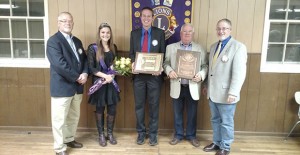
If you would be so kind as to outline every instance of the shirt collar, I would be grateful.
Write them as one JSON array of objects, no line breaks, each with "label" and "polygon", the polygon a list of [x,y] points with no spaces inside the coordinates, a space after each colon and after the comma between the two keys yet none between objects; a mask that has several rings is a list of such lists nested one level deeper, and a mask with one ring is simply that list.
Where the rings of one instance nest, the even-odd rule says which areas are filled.
[{"label": "shirt collar", "polygon": [[226,45],[231,38],[231,36],[228,37],[222,41],[221,40],[222,44],[222,45]]},{"label": "shirt collar", "polygon": [[73,38],[73,35],[72,34],[70,35],[66,33],[60,31],[66,39],[68,35],[69,36],[71,37],[69,38]]},{"label": "shirt collar", "polygon": [[192,46],[192,42],[191,42],[187,45],[182,43],[182,41],[180,41],[180,46],[185,47],[185,46],[190,47]]},{"label": "shirt collar", "polygon": [[[147,31],[148,31],[148,34],[151,34],[152,28],[151,26]],[[143,28],[142,29],[142,33],[143,35],[146,30]]]}]

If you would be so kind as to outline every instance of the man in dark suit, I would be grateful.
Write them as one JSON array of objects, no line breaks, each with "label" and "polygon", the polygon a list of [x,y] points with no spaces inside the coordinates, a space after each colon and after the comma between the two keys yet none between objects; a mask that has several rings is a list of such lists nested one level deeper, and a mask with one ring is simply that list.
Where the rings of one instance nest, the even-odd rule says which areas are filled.
[{"label": "man in dark suit", "polygon": [[47,44],[47,56],[50,63],[50,82],[51,104],[51,114],[52,128],[54,139],[54,149],[57,155],[66,155],[68,154],[66,150],[68,146],[72,148],[80,148],[84,145],[74,140],[80,115],[80,105],[82,100],[83,86],[86,83],[88,74],[88,67],[85,53],[81,41],[71,34],[74,24],[72,15],[67,12],[61,12],[58,17],[58,27],[59,31],[48,39]]},{"label": "man in dark suit", "polygon": [[[138,134],[136,143],[140,145],[144,144],[146,135],[145,118],[145,108],[146,98],[148,98],[149,108],[149,145],[154,146],[158,144],[157,139],[158,128],[159,110],[160,91],[163,80],[161,73],[157,74],[135,74],[133,79],[134,91],[135,104],[136,120],[136,127]],[[131,32],[130,41],[130,51],[129,56],[134,63],[136,52],[165,53],[165,36],[164,31],[156,27],[152,27],[153,15],[153,11],[150,7],[146,7],[141,10],[141,16],[142,28],[136,29]]]}]

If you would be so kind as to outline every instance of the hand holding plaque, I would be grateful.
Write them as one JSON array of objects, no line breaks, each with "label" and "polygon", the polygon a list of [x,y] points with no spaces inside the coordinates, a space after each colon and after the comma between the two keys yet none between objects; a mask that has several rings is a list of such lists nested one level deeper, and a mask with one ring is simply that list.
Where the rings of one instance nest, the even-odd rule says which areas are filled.
[{"label": "hand holding plaque", "polygon": [[177,49],[176,60],[176,64],[175,71],[178,76],[178,77],[182,78],[191,79],[196,75],[199,69],[200,59],[200,52]]},{"label": "hand holding plaque", "polygon": [[160,74],[162,68],[163,56],[164,56],[163,53],[146,53],[136,52],[136,55],[134,65],[134,72],[136,73],[153,74]]}]

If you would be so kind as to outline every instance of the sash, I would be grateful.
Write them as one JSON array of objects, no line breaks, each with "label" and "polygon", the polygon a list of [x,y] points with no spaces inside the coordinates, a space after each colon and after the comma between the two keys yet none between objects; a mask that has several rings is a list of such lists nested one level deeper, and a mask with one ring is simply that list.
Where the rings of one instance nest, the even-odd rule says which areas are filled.
[{"label": "sash", "polygon": [[[93,84],[93,85],[89,90],[88,95],[90,95],[97,91],[98,89],[102,87],[103,83],[105,80],[105,79],[101,77],[102,78],[97,79]],[[103,69],[103,71],[102,72],[109,75],[115,75],[118,73],[110,68],[108,68],[103,59],[102,57],[99,62],[99,64]],[[113,78],[112,83],[115,89],[119,92],[120,92],[120,89],[116,81]],[[95,44],[93,44],[93,49],[94,47],[95,52],[97,52],[97,45]]]}]

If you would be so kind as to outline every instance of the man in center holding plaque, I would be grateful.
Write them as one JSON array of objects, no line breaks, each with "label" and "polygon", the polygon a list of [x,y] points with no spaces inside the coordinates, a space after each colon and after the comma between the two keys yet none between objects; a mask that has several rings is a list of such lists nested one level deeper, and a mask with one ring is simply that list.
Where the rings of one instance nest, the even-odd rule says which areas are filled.
[{"label": "man in center holding plaque", "polygon": [[[157,138],[158,130],[159,108],[159,103],[160,97],[161,87],[163,80],[161,73],[162,69],[163,54],[165,53],[165,36],[164,31],[156,27],[152,27],[153,15],[153,10],[148,7],[144,7],[141,11],[141,18],[142,27],[132,31],[130,38],[130,49],[129,56],[134,63],[132,63],[133,73],[133,84],[135,104],[136,120],[136,128],[138,135],[136,142],[139,146],[145,143],[146,134],[145,117],[145,110],[146,98],[148,99],[149,107],[149,145],[154,146],[158,144]],[[160,57],[160,65],[157,71],[149,72],[149,68],[158,68],[156,67],[152,67],[153,58],[155,58],[157,53]],[[140,66],[135,66],[139,64],[143,64]],[[153,55],[153,57],[149,57],[149,55]],[[137,71],[137,68],[141,70]],[[142,54],[138,56],[138,54]],[[138,58],[142,57],[142,59]]]},{"label": "man in center holding plaque", "polygon": [[[170,79],[170,95],[172,99],[173,103],[174,119],[174,124],[175,132],[173,137],[169,143],[172,145],[175,145],[185,138],[187,140],[195,147],[199,147],[200,144],[196,137],[197,121],[197,107],[200,96],[201,83],[205,78],[207,74],[208,69],[206,52],[204,50],[200,45],[192,41],[194,32],[194,27],[189,23],[185,23],[181,28],[180,35],[181,41],[171,44],[167,46],[166,51],[165,61],[163,65],[164,71]],[[187,118],[186,132],[184,136],[183,115],[184,117],[184,108],[186,108]]]}]

